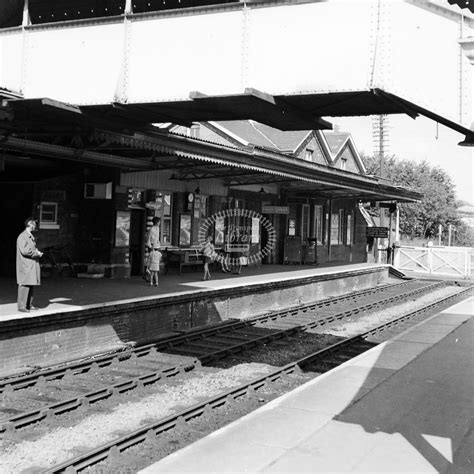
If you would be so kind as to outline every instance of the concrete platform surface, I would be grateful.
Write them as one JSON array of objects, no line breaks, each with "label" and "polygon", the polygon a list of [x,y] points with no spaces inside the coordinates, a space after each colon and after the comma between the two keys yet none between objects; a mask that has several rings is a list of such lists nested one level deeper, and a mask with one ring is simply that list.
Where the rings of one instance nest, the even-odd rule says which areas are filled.
[{"label": "concrete platform surface", "polygon": [[0,321],[80,310],[95,306],[103,306],[137,300],[153,299],[166,296],[220,289],[284,280],[289,280],[325,274],[329,275],[347,271],[356,271],[366,269],[388,267],[384,264],[362,263],[361,264],[322,266],[276,265],[267,265],[244,267],[241,274],[223,273],[219,271],[212,271],[212,280],[202,281],[202,271],[187,271],[180,275],[175,272],[160,276],[160,287],[152,287],[140,277],[134,277],[130,279],[83,279],[67,277],[44,278],[41,285],[34,289],[34,304],[39,310],[28,313],[20,313],[17,309],[17,287],[15,278],[0,278]]},{"label": "concrete platform surface", "polygon": [[270,472],[274,473],[337,472],[379,473],[384,472],[425,473],[474,473],[474,297],[470,297],[389,341],[378,346],[333,370],[276,399],[259,409],[143,470],[141,474],[164,473],[185,473]]}]

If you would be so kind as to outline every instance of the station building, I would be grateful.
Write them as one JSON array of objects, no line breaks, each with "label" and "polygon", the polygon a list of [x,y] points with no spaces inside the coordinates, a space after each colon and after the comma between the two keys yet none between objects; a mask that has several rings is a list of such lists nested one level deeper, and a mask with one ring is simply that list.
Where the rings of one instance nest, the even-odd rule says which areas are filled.
[{"label": "station building", "polygon": [[[471,26],[472,20],[449,8],[405,1],[387,8],[379,2],[360,2],[351,6],[335,2],[250,2],[206,0],[170,2],[118,0],[66,0],[60,4],[35,0],[14,0],[0,4],[0,207],[5,224],[0,227],[0,274],[15,275],[15,241],[27,215],[39,218],[39,247],[63,247],[78,266],[102,265],[108,278],[142,275],[146,255],[145,234],[154,216],[161,217],[161,247],[181,259],[196,251],[205,235],[211,235],[219,252],[240,254],[243,264],[253,256],[257,264],[340,264],[364,262],[371,258],[370,247],[373,243],[366,230],[371,223],[363,206],[378,203],[414,202],[422,196],[367,174],[349,133],[329,132],[332,126],[323,117],[365,116],[391,114],[423,115],[464,135],[466,144],[474,140],[472,130],[449,119],[457,104],[425,91],[426,80],[446,83],[444,72],[459,69],[459,57],[446,52],[434,62],[424,52],[435,49],[445,33],[457,43],[460,25]],[[428,19],[441,22],[435,32],[425,32],[421,43],[418,23]],[[469,83],[469,70],[460,77],[449,75],[449,84]],[[397,41],[397,55],[382,52],[389,41]],[[436,106],[442,115],[417,104],[418,99]],[[311,62],[303,45],[318,45]],[[192,45],[183,40],[183,29],[194,40]],[[416,18],[412,25],[398,19]],[[386,59],[394,61],[389,75]],[[351,41],[340,41],[341,30]],[[420,60],[411,65],[412,55]]]},{"label": "station building", "polygon": [[48,99],[26,99],[3,89],[0,122],[1,173],[0,204],[5,224],[1,231],[2,275],[14,276],[15,267],[15,241],[27,216],[34,215],[39,222],[38,246],[64,248],[78,266],[101,264],[107,277],[128,277],[142,274],[146,256],[145,234],[154,216],[161,217],[162,248],[179,255],[199,248],[205,235],[211,235],[216,247],[224,252],[237,249],[243,258],[242,263],[284,263],[313,264],[367,262],[366,219],[359,209],[363,203],[413,201],[420,197],[417,193],[400,188],[367,174],[350,134],[317,130],[283,131],[252,121],[200,122],[187,127],[172,124],[146,125],[139,121],[111,119],[105,114]]}]

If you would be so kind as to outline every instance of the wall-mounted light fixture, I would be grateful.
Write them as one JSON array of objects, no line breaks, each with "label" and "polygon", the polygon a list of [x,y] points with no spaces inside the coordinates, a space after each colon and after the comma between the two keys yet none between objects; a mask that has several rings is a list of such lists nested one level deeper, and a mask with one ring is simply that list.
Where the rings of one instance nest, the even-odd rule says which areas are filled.
[{"label": "wall-mounted light fixture", "polygon": [[201,191],[198,185],[194,191],[195,194],[201,194]]},{"label": "wall-mounted light fixture", "polygon": [[259,191],[260,194],[265,194],[266,192],[263,187],[263,185]]}]

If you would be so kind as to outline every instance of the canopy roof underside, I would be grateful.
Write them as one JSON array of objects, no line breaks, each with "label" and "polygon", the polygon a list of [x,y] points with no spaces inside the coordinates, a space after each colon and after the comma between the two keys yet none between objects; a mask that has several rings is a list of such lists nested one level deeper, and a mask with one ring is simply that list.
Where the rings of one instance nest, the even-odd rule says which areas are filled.
[{"label": "canopy roof underside", "polygon": [[332,125],[322,117],[341,117],[398,114],[406,114],[413,118],[422,115],[458,132],[474,142],[474,131],[445,117],[379,88],[365,90],[336,92],[319,92],[274,96],[248,87],[243,94],[219,96],[207,96],[198,92],[191,92],[189,100],[169,102],[110,104],[85,106],[80,108],[118,119],[132,119],[148,123],[170,122],[189,126],[193,122],[237,120],[251,119],[281,130],[331,129]]},{"label": "canopy roof underside", "polygon": [[[50,176],[53,168],[74,167],[86,163],[117,167],[126,172],[154,170],[169,172],[170,178],[182,181],[221,178],[229,185],[278,183],[289,192],[333,198],[346,198],[351,197],[363,200],[383,200],[416,201],[422,197],[419,193],[391,185],[383,180],[370,176],[360,175],[302,160],[290,155],[253,146],[241,147],[226,146],[168,133],[148,123],[158,119],[155,108],[161,105],[143,105],[144,110],[137,112],[137,106],[127,104],[79,107],[45,99],[5,100],[0,110],[0,148],[3,154],[4,172],[0,173],[0,181],[14,180],[24,175],[25,166],[36,170],[35,176]],[[186,116],[191,122],[222,118],[218,111],[214,112],[207,106],[190,112],[178,102],[175,108],[169,104],[163,105],[169,114],[168,120],[179,122]],[[343,104],[333,104],[334,111]],[[326,109],[332,107],[327,103]]]}]

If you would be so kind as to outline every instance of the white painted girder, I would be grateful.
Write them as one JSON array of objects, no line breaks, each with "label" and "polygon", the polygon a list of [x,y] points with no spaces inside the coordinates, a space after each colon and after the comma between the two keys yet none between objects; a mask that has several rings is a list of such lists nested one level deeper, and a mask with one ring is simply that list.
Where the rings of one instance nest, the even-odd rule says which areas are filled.
[{"label": "white painted girder", "polygon": [[304,92],[359,90],[378,87],[397,94],[466,126],[472,123],[472,71],[459,48],[460,24],[457,20],[419,7],[416,3],[399,0],[333,1],[265,7],[239,6],[221,11],[211,8],[198,14],[175,13],[128,17],[119,21],[95,21],[49,25],[0,32],[0,86],[22,91],[27,98],[46,97],[78,104],[102,104],[114,101],[137,103],[188,99],[191,90],[210,95],[237,94],[250,87],[272,94],[290,94]]}]

